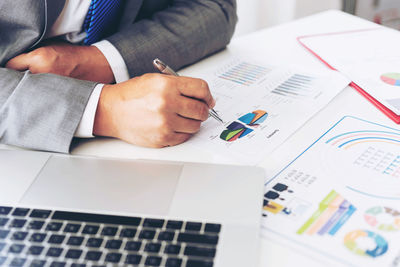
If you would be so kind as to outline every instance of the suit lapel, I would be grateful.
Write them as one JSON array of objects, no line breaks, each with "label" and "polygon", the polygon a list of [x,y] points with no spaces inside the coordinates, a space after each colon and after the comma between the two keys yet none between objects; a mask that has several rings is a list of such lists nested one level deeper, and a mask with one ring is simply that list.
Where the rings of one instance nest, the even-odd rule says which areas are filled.
[{"label": "suit lapel", "polygon": [[56,20],[59,16],[65,4],[66,0],[45,0],[46,4],[47,12],[46,31],[48,31],[55,22]]}]

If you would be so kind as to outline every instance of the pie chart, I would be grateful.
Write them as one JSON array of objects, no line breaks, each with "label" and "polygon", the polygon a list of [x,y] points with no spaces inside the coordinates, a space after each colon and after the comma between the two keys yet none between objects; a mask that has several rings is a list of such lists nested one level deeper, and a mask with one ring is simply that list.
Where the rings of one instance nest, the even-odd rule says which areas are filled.
[{"label": "pie chart", "polygon": [[400,86],[400,73],[396,73],[392,72],[394,73],[386,73],[382,75],[380,77],[382,81],[388,84],[395,86]]}]

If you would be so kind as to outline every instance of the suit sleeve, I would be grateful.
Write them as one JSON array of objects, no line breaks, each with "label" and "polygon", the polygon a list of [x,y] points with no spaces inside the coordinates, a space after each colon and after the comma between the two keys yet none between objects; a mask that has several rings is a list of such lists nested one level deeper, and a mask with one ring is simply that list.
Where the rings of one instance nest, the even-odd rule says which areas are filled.
[{"label": "suit sleeve", "polygon": [[237,20],[236,11],[236,0],[174,0],[169,7],[152,15],[151,17],[143,19],[129,25],[125,25],[115,34],[107,38],[119,51],[124,59],[131,77],[154,71],[152,64],[152,60],[157,57],[169,64],[173,68],[178,69],[182,67],[193,63],[210,54],[222,49],[228,44],[233,34]]},{"label": "suit sleeve", "polygon": [[80,121],[88,100],[96,84],[91,82],[83,81],[51,74],[32,74],[28,72],[23,73],[4,68],[0,68],[0,143],[33,149],[58,152],[64,153],[68,153],[72,139]]}]

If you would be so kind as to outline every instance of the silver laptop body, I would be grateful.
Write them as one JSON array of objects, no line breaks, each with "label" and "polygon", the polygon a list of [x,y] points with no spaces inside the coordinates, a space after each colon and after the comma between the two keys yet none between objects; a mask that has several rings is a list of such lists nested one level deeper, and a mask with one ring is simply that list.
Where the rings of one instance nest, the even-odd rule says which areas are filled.
[{"label": "silver laptop body", "polygon": [[[241,266],[256,266],[258,261],[258,246],[263,194],[264,174],[263,169],[252,167],[174,162],[121,160],[62,155],[37,152],[0,150],[0,206],[22,207],[125,216],[137,216],[145,218],[159,218],[167,220],[177,220],[221,224],[221,230],[213,266],[227,267]],[[82,259],[82,263],[91,263]],[[3,249],[3,254],[9,253]]]}]

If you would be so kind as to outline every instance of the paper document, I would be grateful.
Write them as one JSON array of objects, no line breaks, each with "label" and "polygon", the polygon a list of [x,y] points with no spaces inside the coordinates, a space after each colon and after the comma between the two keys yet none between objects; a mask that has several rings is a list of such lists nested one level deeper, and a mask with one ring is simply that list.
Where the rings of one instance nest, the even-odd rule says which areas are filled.
[{"label": "paper document", "polygon": [[217,153],[229,161],[247,164],[255,164],[279,145],[329,102],[335,96],[348,85],[349,80],[337,72],[329,70],[319,73],[310,73],[294,68],[268,66],[236,59],[227,63],[214,72],[199,77],[208,81],[212,93],[216,100],[216,107],[214,108],[224,121],[224,125],[210,118],[203,124],[200,131],[189,140],[190,144]]},{"label": "paper document", "polygon": [[356,266],[400,266],[400,131],[374,123],[353,117],[345,117],[335,125],[283,170],[268,182],[265,189],[263,227],[263,236],[298,249],[304,249],[330,261]]},{"label": "paper document", "polygon": [[381,103],[400,116],[400,51],[399,47],[400,41],[400,33],[394,30],[382,27],[375,29],[356,31],[334,34],[320,35],[301,39],[302,42],[332,66],[347,76],[364,90],[375,98]]}]

